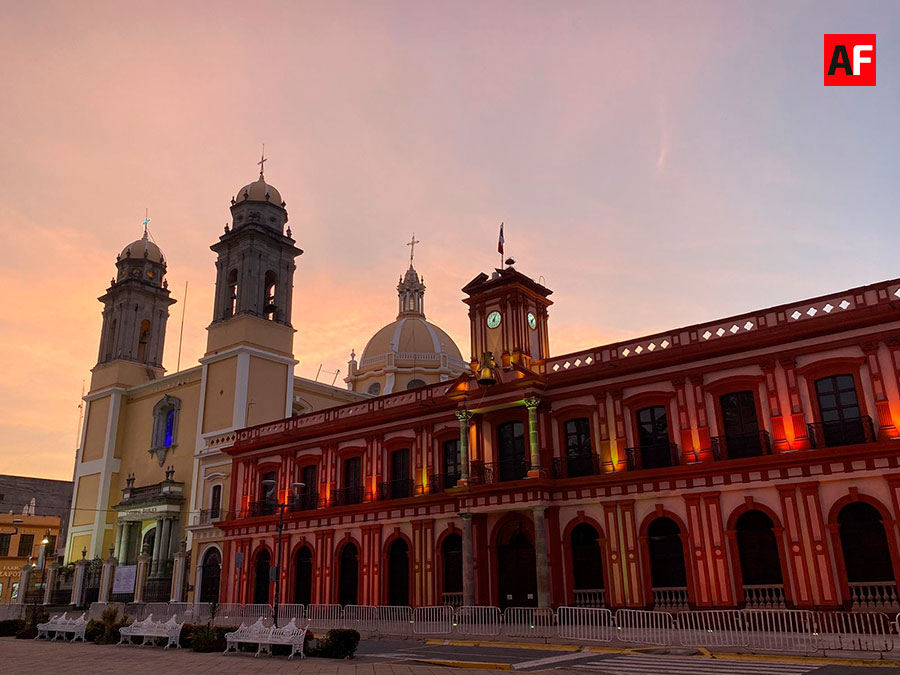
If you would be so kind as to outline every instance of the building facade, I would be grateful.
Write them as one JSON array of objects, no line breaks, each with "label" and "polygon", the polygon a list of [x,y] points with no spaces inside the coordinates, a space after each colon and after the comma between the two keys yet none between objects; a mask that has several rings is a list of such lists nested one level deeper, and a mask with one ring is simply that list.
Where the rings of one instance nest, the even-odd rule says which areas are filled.
[{"label": "building facade", "polygon": [[[894,421],[900,414],[900,280],[893,280],[564,355],[551,355],[548,324],[551,291],[511,267],[478,276],[463,289],[470,319],[471,368],[455,379],[238,430],[225,453],[231,457],[231,493],[216,549],[223,572],[207,596],[229,602],[264,603],[274,600],[269,568],[278,564],[283,602],[342,604],[655,607],[661,609],[731,607],[898,608],[900,481],[900,435]],[[284,531],[279,542],[278,513],[284,508]]]}]

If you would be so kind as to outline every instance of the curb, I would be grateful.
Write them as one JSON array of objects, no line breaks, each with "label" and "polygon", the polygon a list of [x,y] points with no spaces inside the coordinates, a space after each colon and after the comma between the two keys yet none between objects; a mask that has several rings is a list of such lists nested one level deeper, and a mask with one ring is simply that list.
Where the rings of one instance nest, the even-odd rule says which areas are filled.
[{"label": "curb", "polygon": [[425,644],[431,645],[454,646],[493,647],[525,650],[546,651],[571,652],[581,651],[585,648],[579,645],[563,644],[529,643],[517,643],[485,641],[452,640],[426,639]]},{"label": "curb", "polygon": [[502,663],[452,660],[413,658],[414,661],[438,666],[458,668],[478,669],[485,670],[501,670],[512,671],[512,664]]}]

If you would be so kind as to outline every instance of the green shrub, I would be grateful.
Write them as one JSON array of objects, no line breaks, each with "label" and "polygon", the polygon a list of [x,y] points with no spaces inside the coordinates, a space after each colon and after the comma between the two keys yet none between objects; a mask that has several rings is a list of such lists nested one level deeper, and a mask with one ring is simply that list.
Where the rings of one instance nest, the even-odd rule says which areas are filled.
[{"label": "green shrub", "polygon": [[353,658],[360,639],[360,635],[357,630],[347,629],[335,629],[329,631],[326,636],[318,641],[316,646],[308,651],[308,655],[318,657],[338,659],[348,659]]},{"label": "green shrub", "polygon": [[0,637],[13,636],[22,630],[25,626],[25,622],[20,619],[11,619],[0,621]]},{"label": "green shrub", "polygon": [[185,625],[182,632],[181,643],[185,646],[189,646],[193,651],[202,652],[223,652],[226,647],[225,633],[237,630],[237,627],[214,627],[210,625]]},{"label": "green shrub", "polygon": [[92,641],[96,644],[114,644],[118,642],[120,638],[120,634],[119,629],[129,624],[124,617],[120,619],[118,607],[111,606],[104,609],[100,621],[90,620],[86,628],[85,641]]}]

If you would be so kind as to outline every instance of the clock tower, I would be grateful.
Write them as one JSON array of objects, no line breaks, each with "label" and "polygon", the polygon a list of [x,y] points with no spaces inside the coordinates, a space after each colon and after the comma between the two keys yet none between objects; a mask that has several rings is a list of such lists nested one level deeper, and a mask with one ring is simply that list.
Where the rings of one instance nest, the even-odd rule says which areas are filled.
[{"label": "clock tower", "polygon": [[491,352],[497,363],[507,367],[512,363],[528,368],[533,361],[541,361],[549,357],[548,308],[552,303],[548,298],[552,291],[511,267],[495,270],[491,276],[481,273],[461,290],[469,296],[463,300],[469,307],[471,346],[472,344],[471,363],[478,364],[484,352]]}]

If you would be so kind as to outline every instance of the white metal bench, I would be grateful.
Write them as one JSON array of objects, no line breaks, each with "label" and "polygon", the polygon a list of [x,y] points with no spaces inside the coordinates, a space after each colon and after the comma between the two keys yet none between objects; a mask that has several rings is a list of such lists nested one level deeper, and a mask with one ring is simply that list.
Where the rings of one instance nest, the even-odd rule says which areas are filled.
[{"label": "white metal bench", "polygon": [[296,619],[292,619],[288,624],[280,628],[266,626],[261,616],[253,625],[241,625],[236,631],[230,632],[225,635],[227,647],[224,653],[237,650],[239,644],[254,644],[258,646],[256,656],[265,653],[271,654],[271,645],[288,645],[291,649],[289,660],[299,653],[301,658],[305,658],[303,647],[309,623],[308,619],[302,628],[297,626]]},{"label": "white metal bench", "polygon": [[179,623],[175,615],[165,622],[153,620],[151,613],[147,618],[120,629],[120,644],[131,644],[132,637],[142,637],[141,646],[146,645],[149,639],[151,644],[159,637],[167,640],[165,648],[173,647],[180,648],[179,639],[184,623]]},{"label": "white metal bench", "polygon": [[53,617],[48,621],[43,623],[37,624],[38,632],[37,638],[45,638],[50,639],[50,633],[54,633],[53,639],[65,639],[68,634],[71,633],[73,642],[78,639],[85,641],[85,633],[87,625],[87,621],[84,614],[77,618],[68,618],[66,613]]}]

